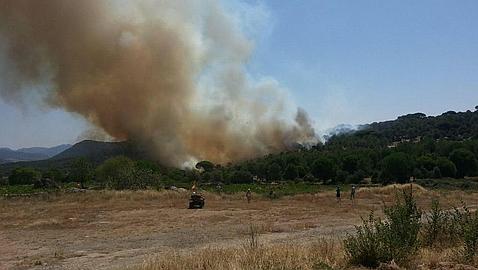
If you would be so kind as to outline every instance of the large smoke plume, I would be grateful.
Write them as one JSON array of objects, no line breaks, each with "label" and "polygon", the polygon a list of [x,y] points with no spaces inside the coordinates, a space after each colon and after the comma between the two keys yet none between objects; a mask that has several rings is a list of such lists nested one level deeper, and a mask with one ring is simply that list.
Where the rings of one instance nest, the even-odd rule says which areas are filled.
[{"label": "large smoke plume", "polygon": [[155,157],[168,164],[178,166],[189,160],[206,159],[222,163],[250,158],[269,153],[281,151],[301,142],[309,142],[315,139],[315,134],[304,111],[299,109],[295,118],[288,119],[290,109],[283,92],[273,79],[253,79],[245,70],[254,44],[244,35],[231,15],[216,1],[100,0],[0,0],[0,96],[7,101],[17,102],[32,94],[41,96],[48,106],[57,107],[82,116],[95,126],[118,140],[133,140],[150,145]]}]

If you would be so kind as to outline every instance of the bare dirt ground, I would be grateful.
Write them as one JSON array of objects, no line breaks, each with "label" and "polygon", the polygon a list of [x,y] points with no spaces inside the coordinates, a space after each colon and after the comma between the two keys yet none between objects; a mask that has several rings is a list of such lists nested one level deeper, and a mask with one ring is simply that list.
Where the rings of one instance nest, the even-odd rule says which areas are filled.
[{"label": "bare dirt ground", "polygon": [[[186,210],[188,194],[169,191],[155,192],[151,191],[133,192],[94,191],[83,193],[50,195],[41,197],[0,199],[0,269],[120,269],[141,264],[149,256],[173,250],[185,251],[208,246],[239,245],[246,238],[251,225],[258,229],[262,241],[271,243],[312,241],[324,237],[343,237],[345,233],[353,231],[353,226],[360,223],[360,216],[366,216],[372,210],[380,213],[383,205],[394,201],[396,188],[386,188],[377,189],[363,189],[358,192],[355,205],[346,196],[341,203],[337,203],[333,192],[327,192],[287,197],[276,200],[270,200],[256,196],[249,205],[241,195],[228,195],[206,194],[206,207],[202,210]],[[476,194],[460,192],[432,192],[416,188],[416,197],[420,206],[428,205],[433,197],[438,197],[447,206],[459,206],[462,199],[472,206],[478,203]]]}]

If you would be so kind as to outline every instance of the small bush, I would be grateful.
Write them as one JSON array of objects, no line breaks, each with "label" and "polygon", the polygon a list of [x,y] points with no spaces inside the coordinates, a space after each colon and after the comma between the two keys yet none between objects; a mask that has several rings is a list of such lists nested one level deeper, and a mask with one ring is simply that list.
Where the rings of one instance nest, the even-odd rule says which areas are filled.
[{"label": "small bush", "polygon": [[349,236],[344,242],[345,251],[350,263],[354,265],[360,265],[368,267],[377,267],[381,261],[386,261],[385,254],[385,247],[377,228],[381,221],[375,219],[373,213],[371,213],[368,219],[363,219],[363,226],[356,226],[356,236]]},{"label": "small bush", "polygon": [[462,242],[463,248],[461,254],[463,258],[466,262],[471,262],[475,259],[478,252],[478,216],[477,212],[471,212],[464,203],[462,209],[455,209],[455,210],[452,216],[453,227],[456,228],[455,235],[457,235]]},{"label": "small bush", "polygon": [[452,211],[442,210],[437,200],[433,200],[431,211],[423,225],[422,238],[422,242],[424,246],[438,246],[441,248],[453,246],[460,247],[458,257],[459,261],[470,262],[474,261],[478,252],[478,216],[477,212],[471,212],[465,204],[460,208],[456,208]]},{"label": "small bush", "polygon": [[467,221],[464,227],[463,235],[464,243],[464,247],[463,254],[466,261],[473,261],[476,256],[478,248],[478,214],[477,216],[476,214],[471,217],[469,221]]},{"label": "small bush", "polygon": [[418,208],[415,201],[410,193],[403,191],[402,199],[398,198],[395,205],[385,208],[385,213],[386,219],[380,225],[381,230],[378,231],[384,239],[383,240],[387,249],[388,263],[393,259],[397,262],[402,262],[407,260],[412,255],[416,253],[419,245],[418,236],[420,229],[421,212]]},{"label": "small bush", "polygon": [[418,248],[418,235],[420,228],[421,211],[417,207],[412,195],[404,191],[402,198],[398,198],[394,206],[384,208],[385,218],[383,221],[374,218],[372,213],[368,219],[363,221],[363,225],[356,227],[356,234],[348,236],[344,243],[345,251],[351,264],[369,267],[376,267],[383,262],[389,262],[393,260],[397,262],[406,262],[411,256],[415,254]]},{"label": "small bush", "polygon": [[454,231],[454,227],[449,212],[445,211],[441,209],[439,201],[435,199],[432,203],[431,211],[427,217],[425,222],[423,226],[422,237],[422,242],[424,246],[431,247],[437,244],[443,245],[445,243],[450,243],[456,239]]},{"label": "small bush", "polygon": [[248,237],[243,245],[244,249],[249,250],[257,250],[260,246],[259,239],[259,235],[257,226],[251,225],[250,225],[248,233]]}]

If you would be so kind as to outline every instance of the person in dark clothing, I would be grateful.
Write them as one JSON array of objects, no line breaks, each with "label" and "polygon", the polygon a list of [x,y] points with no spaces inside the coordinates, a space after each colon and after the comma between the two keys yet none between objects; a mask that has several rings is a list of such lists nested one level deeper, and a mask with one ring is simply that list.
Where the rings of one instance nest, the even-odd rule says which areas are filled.
[{"label": "person in dark clothing", "polygon": [[355,201],[356,187],[355,185],[352,185],[351,191],[350,198],[352,201],[353,204]]},{"label": "person in dark clothing", "polygon": [[341,200],[341,190],[339,185],[337,185],[336,190],[336,196],[337,202],[340,202]]},{"label": "person in dark clothing", "polygon": [[250,203],[250,202],[252,198],[252,193],[250,188],[249,188],[246,193],[247,202]]}]

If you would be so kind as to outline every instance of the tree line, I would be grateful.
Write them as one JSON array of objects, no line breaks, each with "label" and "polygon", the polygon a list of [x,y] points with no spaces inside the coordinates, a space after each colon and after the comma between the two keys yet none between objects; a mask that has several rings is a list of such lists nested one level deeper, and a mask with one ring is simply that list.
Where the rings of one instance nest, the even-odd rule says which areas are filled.
[{"label": "tree line", "polygon": [[332,136],[324,143],[320,143],[310,148],[300,147],[295,150],[270,155],[233,164],[219,165],[206,160],[198,163],[194,168],[182,169],[166,167],[149,160],[137,160],[122,156],[110,158],[96,167],[85,158],[76,159],[68,168],[62,170],[55,168],[39,171],[29,168],[18,168],[13,171],[8,179],[10,184],[25,184],[46,177],[57,181],[94,182],[117,189],[156,187],[196,182],[209,183],[240,183],[294,181],[314,182],[327,184],[372,182],[386,184],[393,182],[404,183],[411,179],[454,178],[478,176],[478,111],[472,112],[468,111],[463,113],[449,112],[436,117],[428,117],[423,114],[413,114],[400,117],[396,120],[362,126],[359,130]]}]

